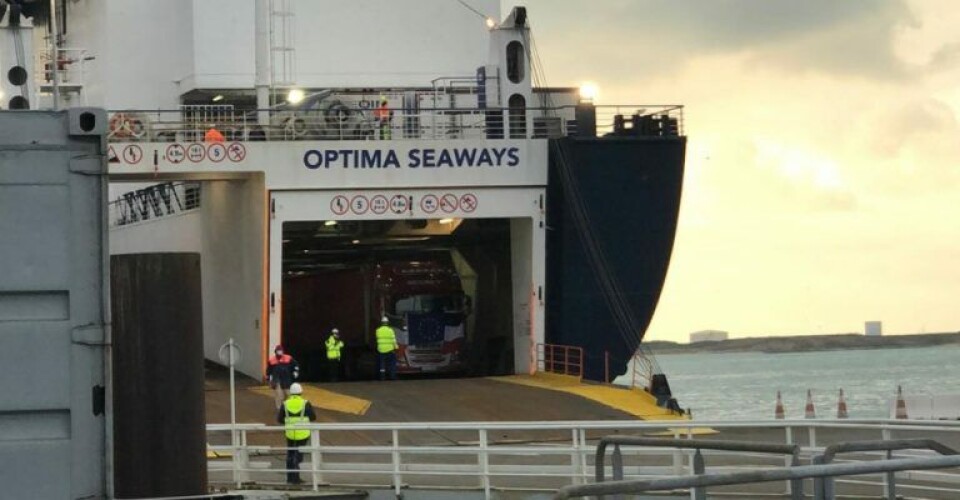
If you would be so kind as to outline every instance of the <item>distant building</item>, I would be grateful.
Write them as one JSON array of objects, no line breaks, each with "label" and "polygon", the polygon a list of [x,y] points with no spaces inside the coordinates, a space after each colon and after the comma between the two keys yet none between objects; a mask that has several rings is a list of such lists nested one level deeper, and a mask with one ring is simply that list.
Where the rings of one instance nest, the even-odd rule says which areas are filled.
[{"label": "distant building", "polygon": [[866,321],[864,330],[866,336],[882,336],[882,321]]},{"label": "distant building", "polygon": [[690,334],[689,339],[690,344],[702,342],[713,342],[724,341],[728,339],[728,332],[715,330],[706,330],[695,332]]}]

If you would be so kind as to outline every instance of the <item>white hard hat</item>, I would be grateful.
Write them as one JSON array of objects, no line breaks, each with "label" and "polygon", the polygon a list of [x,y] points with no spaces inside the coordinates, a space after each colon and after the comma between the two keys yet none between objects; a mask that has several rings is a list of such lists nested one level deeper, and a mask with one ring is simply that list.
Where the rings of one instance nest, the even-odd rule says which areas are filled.
[{"label": "white hard hat", "polygon": [[333,334],[338,334],[339,332],[340,331],[336,328],[333,328],[332,331]]},{"label": "white hard hat", "polygon": [[381,323],[383,323],[385,324],[389,322],[389,320],[387,316],[383,316],[381,319]]},{"label": "white hard hat", "polygon": [[303,393],[303,391],[302,386],[298,383],[292,383],[289,390],[290,394],[295,395],[299,395]]}]

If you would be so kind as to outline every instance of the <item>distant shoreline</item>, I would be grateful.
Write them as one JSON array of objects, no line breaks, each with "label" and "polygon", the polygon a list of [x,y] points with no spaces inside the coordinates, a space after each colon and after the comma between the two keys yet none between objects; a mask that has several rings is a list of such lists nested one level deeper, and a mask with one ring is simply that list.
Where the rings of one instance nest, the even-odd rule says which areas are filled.
[{"label": "distant shoreline", "polygon": [[683,344],[669,341],[655,341],[643,342],[643,346],[656,354],[745,352],[781,353],[826,351],[860,349],[880,349],[955,345],[960,346],[960,332],[945,333],[868,337],[861,334],[843,334],[744,338]]}]

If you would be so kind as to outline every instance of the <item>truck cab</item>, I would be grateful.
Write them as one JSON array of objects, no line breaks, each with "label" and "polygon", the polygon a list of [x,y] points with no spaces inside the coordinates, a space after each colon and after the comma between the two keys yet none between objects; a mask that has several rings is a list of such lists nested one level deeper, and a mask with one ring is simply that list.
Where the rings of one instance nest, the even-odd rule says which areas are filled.
[{"label": "truck cab", "polygon": [[399,346],[398,359],[398,370],[402,373],[455,372],[464,369],[463,360],[464,348],[467,335],[467,318],[471,312],[471,300],[464,292],[458,273],[452,263],[439,259],[424,261],[415,260],[378,263],[374,286],[380,307],[376,315],[386,316],[395,330]]}]

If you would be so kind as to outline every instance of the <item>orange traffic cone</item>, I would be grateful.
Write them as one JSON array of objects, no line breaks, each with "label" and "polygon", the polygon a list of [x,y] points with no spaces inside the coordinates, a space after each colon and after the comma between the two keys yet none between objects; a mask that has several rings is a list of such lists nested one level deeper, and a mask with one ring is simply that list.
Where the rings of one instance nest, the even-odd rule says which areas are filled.
[{"label": "orange traffic cone", "polygon": [[839,396],[837,412],[837,419],[844,419],[848,418],[848,412],[843,390],[842,387],[839,391]]},{"label": "orange traffic cone", "polygon": [[775,414],[775,419],[785,419],[785,413],[784,408],[782,402],[781,395],[780,391],[777,391],[776,399]]},{"label": "orange traffic cone", "polygon": [[909,419],[907,411],[906,404],[903,398],[901,386],[898,386],[897,393],[896,406],[895,419]]},{"label": "orange traffic cone", "polygon": [[807,398],[805,408],[805,413],[804,418],[809,419],[815,419],[816,417],[815,410],[812,398],[812,393],[808,388],[807,394]]}]

